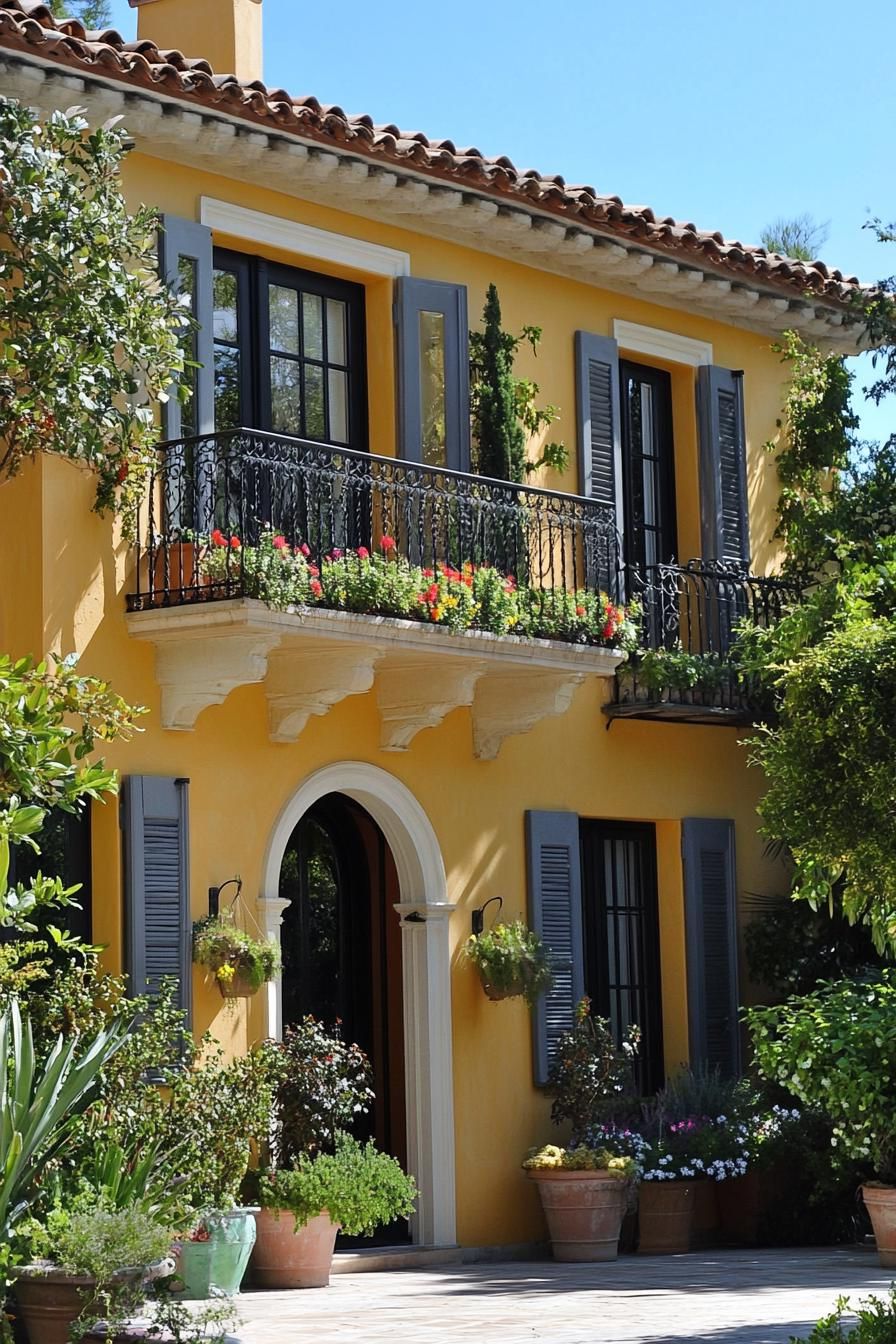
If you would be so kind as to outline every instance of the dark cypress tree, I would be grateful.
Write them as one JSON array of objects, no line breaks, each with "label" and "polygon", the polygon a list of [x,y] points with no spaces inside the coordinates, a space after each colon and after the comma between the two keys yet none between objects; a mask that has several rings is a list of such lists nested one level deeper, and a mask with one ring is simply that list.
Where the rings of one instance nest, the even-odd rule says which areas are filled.
[{"label": "dark cypress tree", "polygon": [[525,475],[526,435],[518,416],[516,382],[513,375],[513,361],[518,340],[501,329],[501,308],[495,284],[489,284],[483,314],[484,331],[470,333],[471,369],[471,405],[474,439],[478,447],[478,471],[484,476],[522,483]]}]

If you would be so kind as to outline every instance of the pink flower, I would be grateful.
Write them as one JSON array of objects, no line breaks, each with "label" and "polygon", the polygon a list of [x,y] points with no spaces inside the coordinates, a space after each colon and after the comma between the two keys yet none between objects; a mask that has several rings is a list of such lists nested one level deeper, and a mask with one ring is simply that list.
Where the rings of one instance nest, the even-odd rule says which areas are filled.
[{"label": "pink flower", "polygon": [[356,554],[359,559],[369,559],[369,550],[365,547],[361,546],[357,548]]},{"label": "pink flower", "polygon": [[315,597],[321,597],[323,590],[320,581],[316,578],[311,578],[310,587],[311,594]]},{"label": "pink flower", "polygon": [[282,534],[279,534],[274,536],[272,544],[274,548],[282,551],[288,549],[288,543],[286,539]]},{"label": "pink flower", "polygon": [[297,553],[300,553],[307,558],[311,553],[310,548],[307,543],[303,542],[297,549]]},{"label": "pink flower", "polygon": [[343,550],[339,548],[333,548],[330,553],[330,558],[333,560],[337,560],[343,557]]},{"label": "pink flower", "polygon": [[396,543],[394,538],[389,535],[384,535],[380,540],[380,546],[383,551],[387,553],[395,549]]}]

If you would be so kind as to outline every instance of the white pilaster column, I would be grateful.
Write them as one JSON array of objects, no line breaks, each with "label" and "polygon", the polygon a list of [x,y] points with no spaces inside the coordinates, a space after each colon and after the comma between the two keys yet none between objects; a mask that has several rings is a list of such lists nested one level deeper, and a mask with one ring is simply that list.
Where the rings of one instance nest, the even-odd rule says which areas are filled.
[{"label": "white pilaster column", "polygon": [[401,917],[408,1156],[409,1167],[420,1189],[417,1211],[410,1222],[414,1244],[446,1246],[456,1243],[454,1114],[449,923],[454,906],[449,903],[402,903],[394,907]]},{"label": "white pilaster column", "polygon": [[[281,929],[283,914],[291,901],[276,897],[260,897],[257,904],[260,917],[260,923],[265,935],[280,945]],[[274,980],[267,983],[264,988],[266,1000],[266,1037],[276,1040],[282,1039],[282,972]]]}]

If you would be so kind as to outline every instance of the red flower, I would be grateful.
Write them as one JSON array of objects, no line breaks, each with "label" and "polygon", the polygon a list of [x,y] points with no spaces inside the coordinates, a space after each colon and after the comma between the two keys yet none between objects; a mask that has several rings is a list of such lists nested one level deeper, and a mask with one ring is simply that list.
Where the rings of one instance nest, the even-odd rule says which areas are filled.
[{"label": "red flower", "polygon": [[360,546],[357,550],[356,554],[359,559],[369,559],[369,552],[366,547]]},{"label": "red flower", "polygon": [[118,483],[121,484],[127,479],[129,468],[127,462],[123,462],[119,467],[116,478]]},{"label": "red flower", "polygon": [[274,536],[272,544],[274,548],[282,551],[288,549],[288,543],[285,537],[281,533]]},{"label": "red flower", "polygon": [[396,543],[394,538],[389,535],[384,535],[380,540],[380,546],[383,551],[387,553],[395,549]]},{"label": "red flower", "polygon": [[213,545],[221,547],[227,546],[227,540],[223,533],[220,529],[216,528],[211,532],[210,539]]},{"label": "red flower", "polygon": [[320,581],[316,578],[312,578],[310,584],[310,590],[312,595],[316,597],[321,597],[323,590]]},{"label": "red flower", "polygon": [[432,578],[434,574],[434,570],[430,568],[426,568],[422,570],[423,576],[427,578]]},{"label": "red flower", "polygon": [[319,568],[313,564],[309,564],[307,567],[309,575],[315,577],[319,575]]},{"label": "red flower", "polygon": [[615,633],[615,627],[612,621],[609,621],[603,628],[602,634],[605,639],[611,639]]},{"label": "red flower", "polygon": [[581,605],[577,605],[575,610],[577,616],[581,617],[585,616],[586,612],[586,608]]},{"label": "red flower", "polygon": [[300,553],[307,558],[311,553],[310,548],[307,543],[303,542],[297,549],[298,553]]},{"label": "red flower", "polygon": [[237,550],[241,549],[241,542],[238,536],[233,535],[230,539],[230,548],[233,550]]},{"label": "red flower", "polygon": [[333,548],[330,553],[330,558],[333,560],[337,560],[343,557],[343,553],[342,549],[338,548]]},{"label": "red flower", "polygon": [[427,602],[433,603],[437,602],[439,595],[439,588],[437,583],[432,583],[425,593],[425,598]]}]

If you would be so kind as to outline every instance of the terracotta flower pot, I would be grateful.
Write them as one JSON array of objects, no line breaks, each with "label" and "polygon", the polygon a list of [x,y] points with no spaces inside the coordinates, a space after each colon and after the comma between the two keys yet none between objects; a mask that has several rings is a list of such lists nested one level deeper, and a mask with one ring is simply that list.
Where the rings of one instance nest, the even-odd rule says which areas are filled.
[{"label": "terracotta flower pot", "polygon": [[862,1185],[863,1199],[871,1220],[877,1245],[880,1265],[887,1268],[896,1267],[896,1187],[880,1185]]},{"label": "terracotta flower pot", "polygon": [[667,1181],[642,1181],[639,1192],[639,1254],[671,1254],[690,1251],[696,1194],[696,1182],[683,1180]]},{"label": "terracotta flower pot", "polygon": [[718,1199],[719,1183],[712,1179],[695,1180],[695,1190],[694,1213],[691,1230],[691,1249],[703,1249],[717,1246],[719,1242],[720,1228],[720,1217]]},{"label": "terracotta flower pot", "polygon": [[263,1209],[257,1216],[257,1236],[252,1258],[253,1285],[261,1288],[282,1289],[312,1288],[328,1286],[336,1236],[340,1226],[332,1222],[325,1210],[297,1230],[295,1216],[283,1210]]},{"label": "terracotta flower pot", "polygon": [[529,1170],[528,1175],[537,1184],[548,1227],[554,1259],[564,1262],[592,1262],[613,1260],[617,1257],[619,1238],[627,1201],[628,1182],[608,1171],[575,1171],[556,1169]]},{"label": "terracotta flower pot", "polygon": [[[55,1269],[46,1270],[26,1267],[16,1273],[15,1292],[19,1313],[25,1326],[30,1344],[69,1344],[71,1326],[97,1297],[97,1280],[92,1277],[71,1275]],[[116,1277],[116,1284],[139,1283],[144,1273],[135,1269]],[[102,1314],[102,1304],[96,1303],[97,1316]]]},{"label": "terracotta flower pot", "polygon": [[208,579],[200,572],[200,564],[203,548],[195,542],[186,541],[167,544],[160,543],[155,553],[153,572],[153,589],[156,594],[187,590],[197,597],[205,596],[201,591],[208,586]]}]

